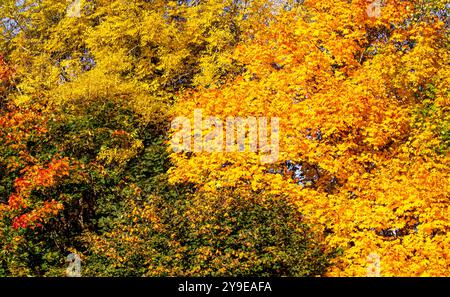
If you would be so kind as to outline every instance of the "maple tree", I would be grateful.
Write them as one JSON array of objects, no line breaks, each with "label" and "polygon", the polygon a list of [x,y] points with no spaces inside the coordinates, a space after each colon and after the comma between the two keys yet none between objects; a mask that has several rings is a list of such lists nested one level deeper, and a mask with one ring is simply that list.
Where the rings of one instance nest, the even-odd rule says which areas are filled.
[{"label": "maple tree", "polygon": [[191,118],[195,109],[201,108],[205,117],[252,116],[278,117],[280,121],[280,155],[276,164],[260,164],[259,152],[197,153],[172,153],[175,166],[171,171],[171,182],[194,182],[207,206],[210,197],[245,189],[250,193],[257,193],[262,200],[275,196],[293,203],[310,223],[325,236],[328,247],[341,249],[344,255],[337,258],[327,275],[363,276],[367,274],[367,255],[377,253],[381,260],[381,274],[387,276],[414,275],[446,275],[450,264],[448,256],[449,223],[448,216],[449,173],[448,102],[450,69],[449,65],[448,12],[443,1],[422,2],[418,1],[384,1],[380,17],[368,17],[366,1],[318,1],[308,1],[290,10],[281,10],[270,24],[257,22],[247,34],[247,39],[229,56],[245,66],[246,71],[221,87],[203,88],[182,95],[175,106],[173,115]]},{"label": "maple tree", "polygon": [[[64,272],[66,254],[77,253],[82,259],[84,276],[234,276],[238,275],[283,276],[367,276],[372,254],[380,258],[382,276],[448,276],[450,165],[449,94],[450,77],[449,50],[449,7],[445,0],[378,1],[354,0],[268,1],[264,0],[144,1],[101,0],[83,1],[76,16],[67,11],[70,1],[44,0],[0,1],[0,235],[0,276],[61,276]],[[199,108],[205,118],[212,116],[225,120],[229,117],[279,119],[279,126],[268,134],[279,133],[276,161],[260,162],[267,151],[173,151],[169,141],[177,131],[170,130],[170,122],[179,117],[191,119]],[[199,137],[194,128],[188,136]]]}]

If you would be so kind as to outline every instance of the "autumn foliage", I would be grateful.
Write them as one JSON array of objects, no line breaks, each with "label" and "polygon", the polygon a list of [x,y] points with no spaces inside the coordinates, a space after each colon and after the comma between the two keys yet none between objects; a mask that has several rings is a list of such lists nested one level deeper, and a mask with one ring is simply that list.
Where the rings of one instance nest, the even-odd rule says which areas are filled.
[{"label": "autumn foliage", "polygon": [[238,46],[230,57],[246,67],[245,72],[221,86],[189,92],[175,105],[176,113],[191,116],[196,108],[201,108],[206,115],[224,118],[229,116],[262,115],[280,118],[280,157],[277,164],[262,165],[255,153],[222,153],[173,154],[174,168],[171,172],[171,180],[198,183],[198,192],[207,197],[221,196],[239,189],[258,193],[260,199],[277,196],[297,206],[308,222],[324,233],[328,247],[343,248],[344,255],[336,259],[328,275],[366,275],[367,255],[377,253],[381,259],[381,272],[387,276],[412,275],[446,275],[450,265],[448,251],[449,241],[448,200],[449,190],[448,119],[449,65],[448,28],[431,7],[423,7],[407,1],[387,1],[380,18],[368,18],[366,1],[307,1],[290,11],[281,11],[270,25],[257,23],[248,34],[246,42]]},{"label": "autumn foliage", "polygon": [[[446,1],[372,1],[361,0],[249,1],[219,0],[191,1],[83,1],[79,16],[67,14],[67,3],[55,0],[1,1],[0,74],[0,276],[63,276],[67,254],[78,253],[82,259],[84,276],[368,276],[373,255],[379,259],[381,276],[449,276],[450,118],[449,107],[450,63],[449,22],[450,8]],[[261,163],[262,151],[173,151],[169,141],[176,132],[170,122],[179,117],[191,119],[199,109],[205,118],[254,117],[279,118],[279,151],[276,162]],[[194,128],[188,136],[199,137]]]}]

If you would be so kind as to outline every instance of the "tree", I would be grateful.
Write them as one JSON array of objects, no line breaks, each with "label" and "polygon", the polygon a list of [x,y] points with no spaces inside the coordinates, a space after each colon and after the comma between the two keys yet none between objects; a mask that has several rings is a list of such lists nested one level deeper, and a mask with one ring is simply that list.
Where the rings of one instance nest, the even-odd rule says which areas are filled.
[{"label": "tree", "polygon": [[[189,91],[181,95],[173,111],[174,117],[181,116],[192,118],[195,109],[202,109],[203,117],[214,116],[224,120],[228,117],[255,117],[280,118],[279,158],[274,164],[261,164],[262,151],[228,152],[174,152],[171,156],[175,166],[171,171],[171,182],[176,183],[194,183],[200,196],[206,197],[246,190],[257,195],[262,202],[270,196],[285,195],[290,203],[295,205],[315,231],[324,235],[329,248],[340,248],[345,252],[335,260],[329,275],[366,275],[367,256],[375,252],[381,257],[381,275],[446,275],[449,267],[448,254],[449,222],[447,217],[449,186],[448,122],[449,74],[448,9],[443,1],[433,1],[425,4],[419,1],[385,1],[378,18],[367,15],[367,1],[333,1],[317,0],[281,10],[269,21],[255,22],[247,32],[245,41],[239,45],[231,56],[246,68],[245,72],[222,86]],[[213,127],[204,131],[203,140],[208,145],[206,135]],[[209,200],[205,198],[205,208]]]},{"label": "tree", "polygon": [[[256,273],[267,275],[276,273],[305,275],[322,273],[328,262],[317,239],[304,234],[307,225],[294,226],[279,216],[288,212],[280,206],[273,210],[267,204],[251,203],[236,209],[230,205],[230,221],[221,222],[222,212],[214,214],[208,221],[225,235],[232,221],[243,220],[240,226],[247,232],[258,227],[246,214],[259,219],[275,218],[273,224],[259,228],[262,233],[279,232],[274,236],[253,238],[241,230],[243,238],[232,237],[236,244],[223,237],[215,238],[199,231],[183,216],[196,211],[199,203],[187,198],[192,189],[189,185],[172,186],[167,183],[167,172],[170,166],[166,146],[170,107],[179,92],[192,87],[219,85],[242,71],[242,67],[228,56],[239,42],[251,19],[265,18],[268,10],[263,1],[201,1],[82,1],[80,15],[67,14],[67,3],[53,0],[38,1],[2,1],[0,16],[3,24],[0,48],[14,73],[1,97],[9,106],[2,107],[0,141],[2,177],[0,223],[1,275],[27,275],[52,276],[64,274],[64,257],[71,252],[81,255],[84,275],[223,275]],[[201,257],[214,247],[218,248],[227,263],[223,265]],[[149,209],[163,212],[159,222],[138,217],[149,214]],[[206,267],[209,262],[214,264],[210,270],[201,272],[197,267]],[[304,256],[309,262],[296,263],[298,258]],[[262,246],[250,252],[248,244]],[[241,252],[245,255],[241,265],[237,257]],[[177,232],[181,223],[187,227]],[[287,233],[296,234],[292,240]],[[244,199],[235,195],[233,199]]]}]

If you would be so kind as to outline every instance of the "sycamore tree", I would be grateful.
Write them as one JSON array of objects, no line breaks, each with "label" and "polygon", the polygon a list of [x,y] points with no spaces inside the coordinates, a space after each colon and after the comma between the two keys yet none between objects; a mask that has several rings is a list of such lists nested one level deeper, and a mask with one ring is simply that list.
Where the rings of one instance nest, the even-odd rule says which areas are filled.
[{"label": "sycamore tree", "polygon": [[[205,200],[197,191],[198,186],[192,183],[169,185],[167,171],[171,166],[166,146],[172,104],[178,99],[177,95],[188,89],[218,86],[243,73],[245,65],[236,59],[229,59],[236,47],[247,39],[245,32],[256,29],[253,24],[270,22],[277,10],[265,1],[208,0],[204,1],[112,1],[2,0],[0,4],[0,51],[3,56],[0,65],[0,276],[62,276],[66,267],[65,258],[71,252],[81,257],[83,275],[103,276],[212,275],[322,275],[329,265],[333,254],[326,250],[320,237],[309,227],[293,204],[286,200],[268,199],[261,202],[253,192],[227,192],[214,202],[216,207],[213,212],[203,207]],[[284,4],[274,2],[279,9],[284,9]]]},{"label": "sycamore tree", "polygon": [[[0,0],[0,276],[63,276],[68,253],[77,253],[81,258],[83,275],[102,276],[305,276],[422,275],[447,275],[449,268],[449,90],[450,79],[449,48],[449,7],[445,0],[384,1],[342,0],[269,1],[263,0],[144,1],[100,0],[61,1],[55,0]],[[168,144],[180,134],[188,141],[181,151]],[[240,138],[249,141],[240,148],[227,150],[225,145]],[[225,128],[227,119],[235,119],[230,142]],[[249,121],[240,130],[237,118]]]},{"label": "sycamore tree", "polygon": [[[204,212],[211,212],[219,200],[234,193],[255,197],[258,201],[281,200],[296,206],[303,219],[314,227],[312,232],[324,237],[328,249],[337,249],[342,252],[326,274],[334,276],[363,276],[368,275],[372,258],[378,258],[382,276],[447,276],[449,267],[449,232],[450,222],[448,218],[450,185],[449,132],[449,96],[450,74],[448,4],[444,1],[402,1],[390,0],[373,3],[364,0],[348,1],[306,0],[298,4],[273,7],[271,17],[250,23],[244,39],[227,58],[243,66],[244,72],[219,85],[201,87],[181,93],[172,111],[174,117],[192,118],[201,109],[203,118],[254,117],[279,118],[279,128],[271,131],[279,135],[279,155],[271,162],[262,164],[260,156],[268,152],[264,146],[252,151],[250,140],[242,151],[208,150],[209,144],[225,143],[226,134],[209,134],[222,124],[203,121],[199,129],[187,129],[190,139],[201,138],[200,147],[193,144],[171,154],[174,165],[170,172],[171,183],[195,183],[197,197],[202,197]],[[173,136],[180,134],[181,125],[174,125]]]}]

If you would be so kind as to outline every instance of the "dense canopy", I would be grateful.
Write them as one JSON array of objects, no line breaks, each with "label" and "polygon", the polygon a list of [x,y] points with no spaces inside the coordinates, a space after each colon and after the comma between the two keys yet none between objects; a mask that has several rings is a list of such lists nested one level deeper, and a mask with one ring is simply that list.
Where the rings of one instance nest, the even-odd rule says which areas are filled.
[{"label": "dense canopy", "polygon": [[[63,276],[68,253],[80,255],[83,276],[367,276],[374,258],[378,259],[379,273],[384,276],[448,276],[450,267],[450,96],[450,5],[444,0],[379,1],[353,0],[248,0],[152,1],[96,0],[67,1],[49,0],[0,0],[0,276]],[[225,121],[230,118],[267,119],[266,125],[279,124],[265,136],[278,137],[270,143],[274,159],[261,158],[268,150],[251,150],[252,143],[245,143],[243,150],[208,150],[209,141],[225,140],[226,134],[212,139],[206,136],[219,122],[201,131],[189,128],[187,138],[204,140],[199,146],[193,143],[193,150],[174,150],[172,139],[179,131],[173,122],[182,117],[195,127],[195,114]],[[253,127],[250,121],[242,136],[249,136]]]}]

